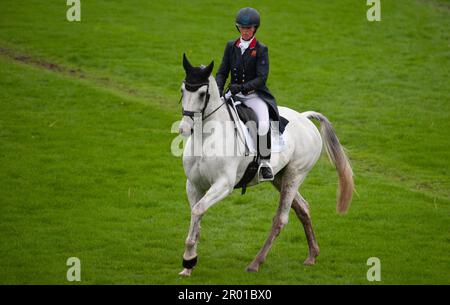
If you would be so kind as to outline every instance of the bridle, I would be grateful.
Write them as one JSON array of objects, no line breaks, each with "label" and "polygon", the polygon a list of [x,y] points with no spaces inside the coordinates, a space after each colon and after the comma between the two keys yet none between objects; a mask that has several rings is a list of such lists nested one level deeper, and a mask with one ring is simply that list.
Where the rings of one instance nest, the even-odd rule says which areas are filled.
[{"label": "bridle", "polygon": [[[202,114],[202,120],[206,119],[218,110],[225,104],[228,102],[226,98],[223,98],[224,102],[214,110],[206,116],[204,116],[204,113],[208,104],[210,98],[209,89],[209,82],[202,83],[198,84],[190,84],[184,80],[185,89],[191,92],[195,92],[201,87],[205,85],[207,86],[206,94],[205,99],[205,105],[201,111],[186,111],[182,106],[182,112],[183,116],[188,116],[194,121],[195,114]],[[238,134],[239,137],[244,144],[246,150],[244,155],[248,156],[249,150],[246,140],[242,138],[240,134]],[[232,114],[231,115],[231,111],[228,107],[226,108],[231,119],[233,121],[237,124]],[[234,102],[233,98],[228,99],[233,104]],[[181,103],[183,96],[183,94],[180,98],[179,104]],[[229,85],[225,90],[225,92],[229,89]],[[193,132],[193,128],[191,128],[191,132]],[[235,134],[238,131],[235,129]],[[237,111],[236,114],[237,116]]]},{"label": "bridle", "polygon": [[[196,91],[201,87],[206,85],[207,87],[204,104],[204,106],[201,111],[192,111],[184,110],[183,106],[182,108],[182,112],[183,116],[187,116],[194,120],[195,113],[196,114],[201,114],[203,120],[207,119],[210,116],[214,113],[222,106],[225,104],[225,101],[219,106],[214,110],[212,112],[205,116],[204,113],[208,105],[210,99],[209,86],[209,82],[202,83],[198,84],[194,84],[188,83],[185,79],[183,82],[185,86],[185,89],[191,92],[195,92]],[[181,96],[180,101],[181,102],[183,96]]]}]

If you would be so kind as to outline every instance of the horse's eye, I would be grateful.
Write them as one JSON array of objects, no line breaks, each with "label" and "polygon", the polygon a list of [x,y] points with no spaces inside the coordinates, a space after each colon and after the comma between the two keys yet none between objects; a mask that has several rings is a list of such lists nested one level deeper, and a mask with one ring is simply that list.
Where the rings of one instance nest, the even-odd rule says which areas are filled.
[{"label": "horse's eye", "polygon": [[201,92],[203,93],[200,93],[200,98],[203,98],[205,96],[205,92]]}]

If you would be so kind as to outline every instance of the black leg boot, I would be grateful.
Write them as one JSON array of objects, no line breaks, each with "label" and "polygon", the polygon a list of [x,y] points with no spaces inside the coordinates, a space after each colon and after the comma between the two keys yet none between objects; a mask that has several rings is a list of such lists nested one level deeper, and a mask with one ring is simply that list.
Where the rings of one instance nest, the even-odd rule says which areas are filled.
[{"label": "black leg boot", "polygon": [[260,163],[258,174],[259,181],[270,181],[274,179],[273,170],[270,164],[271,150],[271,132],[270,127],[268,133],[262,136],[258,135],[258,152]]}]

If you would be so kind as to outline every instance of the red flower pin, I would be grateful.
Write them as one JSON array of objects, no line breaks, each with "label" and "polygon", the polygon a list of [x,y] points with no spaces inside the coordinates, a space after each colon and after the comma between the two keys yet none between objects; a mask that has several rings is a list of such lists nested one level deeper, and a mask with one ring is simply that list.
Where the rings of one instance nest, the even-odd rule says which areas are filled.
[{"label": "red flower pin", "polygon": [[257,50],[252,50],[251,55],[252,57],[256,57],[257,52],[255,51]]}]

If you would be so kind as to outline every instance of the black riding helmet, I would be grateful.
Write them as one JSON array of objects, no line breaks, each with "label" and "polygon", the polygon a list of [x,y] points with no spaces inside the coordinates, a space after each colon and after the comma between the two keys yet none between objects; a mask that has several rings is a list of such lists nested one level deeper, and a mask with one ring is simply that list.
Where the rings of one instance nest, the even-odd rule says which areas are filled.
[{"label": "black riding helmet", "polygon": [[239,32],[239,26],[244,27],[249,27],[254,26],[255,28],[255,34],[260,24],[260,16],[259,12],[255,9],[250,7],[248,7],[240,9],[236,17],[236,27]]}]

